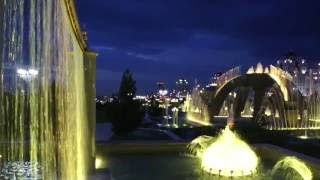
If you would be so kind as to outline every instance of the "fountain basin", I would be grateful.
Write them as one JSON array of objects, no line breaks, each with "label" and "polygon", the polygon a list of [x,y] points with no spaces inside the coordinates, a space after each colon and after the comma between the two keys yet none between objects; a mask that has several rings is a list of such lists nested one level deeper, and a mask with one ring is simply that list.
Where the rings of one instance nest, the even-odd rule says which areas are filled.
[{"label": "fountain basin", "polygon": [[[207,173],[200,168],[202,162],[198,159],[185,156],[185,149],[188,143],[182,142],[177,143],[171,142],[160,142],[156,143],[144,142],[136,142],[134,143],[126,142],[121,143],[103,144],[97,144],[97,156],[105,162],[105,166],[99,168],[108,168],[115,179],[126,179],[126,177],[130,177],[130,179],[141,179],[142,176],[145,179],[199,179],[209,177],[212,179],[218,178],[220,176]],[[252,146],[259,158],[260,163],[255,174],[245,177],[247,179],[265,179],[269,177],[273,166],[281,159],[286,156],[295,156],[303,161],[312,171],[314,179],[320,178],[320,160],[276,146],[268,144],[256,144]],[[224,178],[229,179],[229,176]],[[221,176],[220,179],[224,179]]]}]

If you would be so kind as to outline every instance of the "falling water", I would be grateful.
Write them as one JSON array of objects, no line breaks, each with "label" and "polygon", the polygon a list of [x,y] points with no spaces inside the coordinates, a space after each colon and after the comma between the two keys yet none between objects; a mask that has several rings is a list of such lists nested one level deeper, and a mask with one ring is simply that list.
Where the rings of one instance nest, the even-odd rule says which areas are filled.
[{"label": "falling water", "polygon": [[210,117],[209,117],[207,104],[206,104],[201,96],[202,92],[202,90],[199,90],[200,87],[197,83],[193,89],[191,96],[189,94],[187,97],[184,106],[185,104],[185,108],[184,108],[187,113],[187,118],[189,121],[193,121],[198,123],[206,125],[210,125]]},{"label": "falling water", "polygon": [[254,91],[251,89],[250,89],[247,97],[245,103],[243,110],[241,113],[241,117],[252,117],[252,114],[254,110]]},{"label": "falling water", "polygon": [[3,40],[2,47],[0,74],[1,72],[0,87],[0,152],[3,161],[30,161],[34,163],[39,163],[42,167],[42,179],[86,179],[87,166],[85,154],[87,141],[83,138],[87,137],[87,120],[85,104],[83,52],[79,44],[72,27],[65,0],[3,0],[3,31],[1,35]]},{"label": "falling water", "polygon": [[308,115],[307,115],[309,119],[310,120],[308,125],[314,128],[319,128],[320,126],[320,90],[319,83],[315,83],[314,79],[312,79],[312,72],[311,70],[308,78],[311,80],[312,80],[310,84],[309,82],[309,96],[306,98],[307,102],[307,109]]},{"label": "falling water", "polygon": [[319,84],[314,82],[311,75],[312,71],[310,71],[310,77],[305,78],[305,83],[302,89],[308,89],[309,93],[303,93],[300,86],[297,86],[294,81],[296,77],[291,76],[289,73],[277,67],[271,65],[268,67],[263,68],[262,64],[258,62],[256,69],[254,67],[250,67],[246,74],[254,74],[264,73],[269,75],[276,83],[273,87],[270,87],[267,91],[262,104],[262,108],[260,109],[258,121],[262,119],[265,128],[270,129],[285,130],[308,129],[320,129],[320,107]]}]

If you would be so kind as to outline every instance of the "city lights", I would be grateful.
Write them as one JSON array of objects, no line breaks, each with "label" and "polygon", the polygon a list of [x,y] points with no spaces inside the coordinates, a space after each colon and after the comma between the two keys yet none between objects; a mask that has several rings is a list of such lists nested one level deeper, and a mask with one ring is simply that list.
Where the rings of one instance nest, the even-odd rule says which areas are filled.
[{"label": "city lights", "polygon": [[28,79],[32,78],[37,77],[39,73],[38,70],[34,69],[26,69],[20,68],[18,69],[17,70],[17,75],[23,79]]},{"label": "city lights", "polygon": [[[246,3],[242,2],[185,1],[131,2],[91,0],[0,0],[0,176],[0,180],[34,180],[141,179],[239,180],[243,179],[274,180],[305,180],[320,179],[320,62],[319,55],[319,26],[315,19],[320,18],[319,10],[320,2],[288,2],[271,1]],[[290,51],[285,54],[277,54],[288,48],[301,51],[302,57]]]},{"label": "city lights", "polygon": [[168,90],[164,89],[166,90],[159,90],[159,94],[162,96],[166,96],[168,94]]}]

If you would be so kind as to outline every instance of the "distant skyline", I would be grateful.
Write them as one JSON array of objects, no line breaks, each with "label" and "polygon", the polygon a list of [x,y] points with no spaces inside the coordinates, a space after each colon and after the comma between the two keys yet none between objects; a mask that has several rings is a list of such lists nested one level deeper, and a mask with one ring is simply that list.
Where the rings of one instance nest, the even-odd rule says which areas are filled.
[{"label": "distant skyline", "polygon": [[191,82],[196,78],[202,83],[207,83],[213,73],[227,70],[232,67],[240,65],[245,69],[250,66],[261,62],[265,65],[275,62],[290,50],[303,57],[310,63],[314,64],[320,60],[320,24],[316,21],[320,18],[319,1],[278,0],[260,1],[225,1],[203,0],[109,0],[105,1],[97,0],[77,0],[76,5],[81,26],[88,34],[90,48],[98,52],[99,56],[97,60],[97,95],[109,95],[117,91],[123,71],[127,68],[131,70],[137,83],[138,94],[143,94],[157,90],[156,81],[165,81],[169,87],[173,87],[176,80],[183,77]]}]

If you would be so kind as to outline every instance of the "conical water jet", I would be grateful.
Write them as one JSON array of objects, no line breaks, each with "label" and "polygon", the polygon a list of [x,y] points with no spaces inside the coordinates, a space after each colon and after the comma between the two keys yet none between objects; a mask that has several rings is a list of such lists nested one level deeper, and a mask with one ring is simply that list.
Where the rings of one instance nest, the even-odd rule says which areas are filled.
[{"label": "conical water jet", "polygon": [[251,175],[256,172],[256,170],[258,163],[258,158],[254,151],[250,147],[247,143],[242,140],[227,126],[221,133],[217,140],[210,145],[205,149],[201,158],[202,160],[202,168],[209,173],[215,174],[223,176],[244,176]]}]

